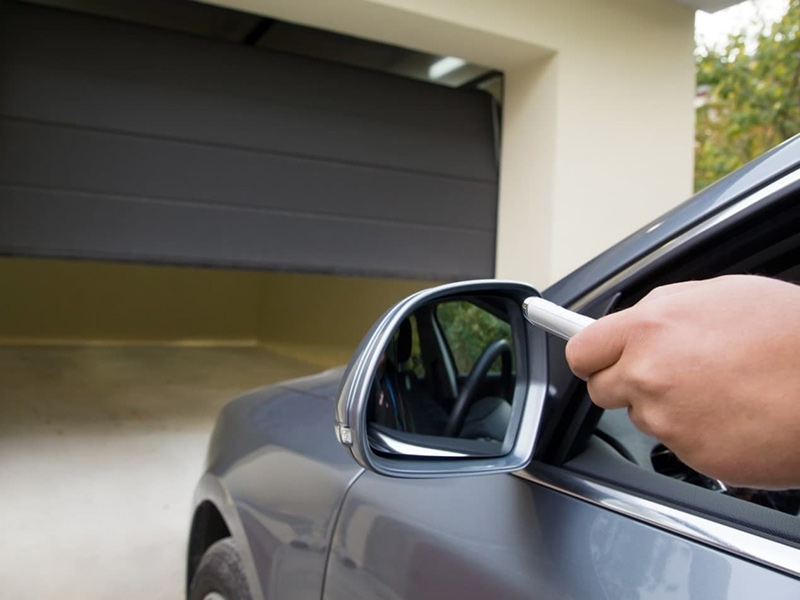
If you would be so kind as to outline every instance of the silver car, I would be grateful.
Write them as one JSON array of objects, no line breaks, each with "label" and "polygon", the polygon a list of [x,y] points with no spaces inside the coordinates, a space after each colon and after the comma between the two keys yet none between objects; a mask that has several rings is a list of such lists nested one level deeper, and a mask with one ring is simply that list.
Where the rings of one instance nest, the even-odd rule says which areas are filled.
[{"label": "silver car", "polygon": [[[565,342],[529,325],[522,316],[521,302],[539,293],[527,284],[492,280],[451,284],[414,294],[388,311],[366,335],[348,367],[254,391],[229,403],[219,416],[209,447],[206,471],[198,485],[188,548],[187,595],[191,600],[317,598],[326,600],[467,598],[700,599],[800,598],[800,492],[732,488],[689,469],[668,448],[634,428],[623,411],[602,412],[589,401],[584,384],[570,373],[564,357]],[[800,280],[800,138],[792,139],[637,232],[543,292],[545,298],[594,318],[632,305],[657,285],[730,273],[758,273],[794,281]]]}]

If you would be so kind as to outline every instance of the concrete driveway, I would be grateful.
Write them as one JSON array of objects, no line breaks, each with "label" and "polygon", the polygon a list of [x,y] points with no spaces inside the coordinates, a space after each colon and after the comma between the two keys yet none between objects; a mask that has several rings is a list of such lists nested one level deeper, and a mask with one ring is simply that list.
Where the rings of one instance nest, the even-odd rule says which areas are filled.
[{"label": "concrete driveway", "polygon": [[248,389],[322,370],[316,366],[274,354],[260,348],[112,347],[0,347],[0,512],[0,528],[3,532],[0,572],[4,597],[23,599],[125,599],[176,600],[184,596],[184,557],[193,489],[202,469],[207,441],[215,416],[228,399]]}]

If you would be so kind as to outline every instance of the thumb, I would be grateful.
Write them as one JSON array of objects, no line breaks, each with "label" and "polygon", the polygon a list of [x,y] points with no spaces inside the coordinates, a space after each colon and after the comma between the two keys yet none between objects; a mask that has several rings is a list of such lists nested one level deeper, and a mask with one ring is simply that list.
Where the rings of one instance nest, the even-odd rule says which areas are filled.
[{"label": "thumb", "polygon": [[615,364],[623,353],[627,340],[630,323],[630,313],[626,310],[603,317],[587,327],[571,339],[566,346],[566,358],[571,369],[579,378],[586,380],[595,373]]}]

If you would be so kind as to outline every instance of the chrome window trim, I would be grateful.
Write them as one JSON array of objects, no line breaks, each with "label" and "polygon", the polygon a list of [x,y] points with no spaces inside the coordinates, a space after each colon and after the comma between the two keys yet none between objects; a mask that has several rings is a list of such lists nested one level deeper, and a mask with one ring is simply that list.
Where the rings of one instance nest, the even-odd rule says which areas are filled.
[{"label": "chrome window trim", "polygon": [[[664,256],[683,246],[697,236],[720,226],[743,211],[800,180],[800,168],[787,174],[770,184],[696,225],[690,229],[663,244],[624,269],[603,282],[576,300],[569,303],[568,308],[576,310],[609,291],[625,280],[633,276]],[[655,229],[660,222],[650,228]]]},{"label": "chrome window trim", "polygon": [[800,549],[696,515],[679,510],[588,479],[566,470],[554,469],[546,473],[536,469],[536,463],[531,463],[527,470],[515,472],[511,474],[539,485],[600,507],[752,561],[768,566],[795,577],[800,577]]}]

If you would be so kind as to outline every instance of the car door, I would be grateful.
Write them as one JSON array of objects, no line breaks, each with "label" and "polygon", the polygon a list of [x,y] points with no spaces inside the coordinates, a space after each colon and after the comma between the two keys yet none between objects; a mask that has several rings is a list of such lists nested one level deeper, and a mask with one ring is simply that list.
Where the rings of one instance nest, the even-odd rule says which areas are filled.
[{"label": "car door", "polygon": [[[341,510],[328,564],[324,594],[325,599],[406,599],[477,598],[604,599],[643,598],[753,599],[760,590],[769,590],[772,598],[797,598],[800,588],[796,579],[681,536],[570,495],[545,483],[552,474],[534,465],[526,473],[426,480],[399,480],[366,472],[352,487]],[[565,471],[562,477],[578,477]]]},{"label": "car door", "polygon": [[[341,507],[327,566],[323,598],[452,598],[754,598],[767,592],[771,598],[800,598],[800,518],[751,502],[755,494],[722,493],[712,482],[692,481],[685,474],[659,470],[652,457],[658,442],[640,434],[615,413],[604,415],[589,403],[584,386],[563,374],[563,343],[550,340],[551,395],[534,461],[525,469],[510,474],[422,479],[394,479],[367,471],[353,483]],[[658,284],[731,272],[758,272],[772,276],[796,277],[800,260],[800,212],[796,175],[743,197],[728,210],[696,225],[648,253],[620,276],[583,291],[560,284],[556,296],[578,298],[570,307],[604,311],[632,304]]]}]

